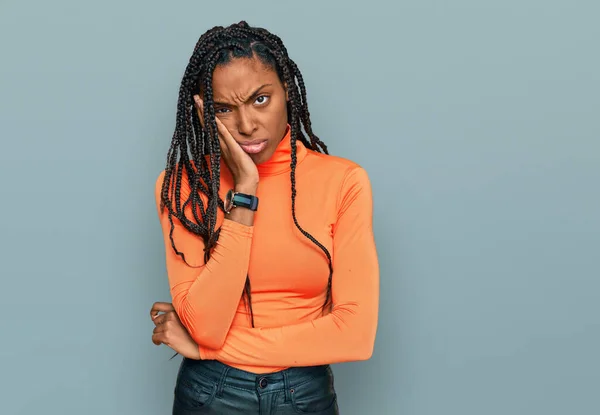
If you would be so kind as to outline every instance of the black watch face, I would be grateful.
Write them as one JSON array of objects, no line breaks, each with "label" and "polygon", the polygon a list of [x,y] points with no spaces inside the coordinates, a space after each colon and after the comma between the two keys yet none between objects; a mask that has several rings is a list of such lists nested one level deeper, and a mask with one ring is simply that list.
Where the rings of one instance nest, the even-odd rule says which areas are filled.
[{"label": "black watch face", "polygon": [[233,190],[229,190],[226,195],[225,204],[225,211],[228,212],[233,208],[233,200],[234,192]]}]

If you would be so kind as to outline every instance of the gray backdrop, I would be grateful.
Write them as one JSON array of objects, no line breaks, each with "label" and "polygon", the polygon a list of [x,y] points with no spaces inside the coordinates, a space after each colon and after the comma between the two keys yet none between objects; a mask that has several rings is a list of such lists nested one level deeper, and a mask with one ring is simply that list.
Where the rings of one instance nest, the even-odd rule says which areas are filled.
[{"label": "gray backdrop", "polygon": [[335,154],[360,162],[372,176],[375,201],[375,229],[381,264],[381,317],[374,357],[369,361],[334,366],[342,414],[470,415],[543,414],[598,414],[600,405],[594,394],[600,389],[599,247],[600,108],[599,3],[591,0],[416,1],[241,2],[106,0],[101,2],[1,0],[0,5],[0,171],[2,179],[0,213],[1,294],[5,311],[1,319],[0,414],[168,414],[178,361],[166,347],[156,348],[150,341],[153,326],[147,315],[152,301],[169,299],[161,237],[153,197],[154,180],[164,165],[173,127],[180,77],[199,34],[216,24],[225,25],[244,19],[280,34],[305,76],[315,130]]}]

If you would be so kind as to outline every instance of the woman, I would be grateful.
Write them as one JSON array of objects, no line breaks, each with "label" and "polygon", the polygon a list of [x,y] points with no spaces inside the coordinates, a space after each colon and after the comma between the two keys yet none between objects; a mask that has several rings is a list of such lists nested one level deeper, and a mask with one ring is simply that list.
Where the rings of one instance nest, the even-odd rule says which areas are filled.
[{"label": "woman", "polygon": [[166,263],[172,303],[155,303],[150,311],[155,325],[153,343],[165,344],[184,356],[175,385],[174,414],[338,414],[331,363],[366,360],[372,355],[378,318],[379,269],[372,229],[372,196],[368,175],[357,163],[329,155],[325,145],[312,131],[303,78],[279,37],[243,22],[228,27],[215,27],[201,36],[190,59],[180,87],[175,130],[167,159],[167,165],[156,181],[156,201],[166,249]]}]

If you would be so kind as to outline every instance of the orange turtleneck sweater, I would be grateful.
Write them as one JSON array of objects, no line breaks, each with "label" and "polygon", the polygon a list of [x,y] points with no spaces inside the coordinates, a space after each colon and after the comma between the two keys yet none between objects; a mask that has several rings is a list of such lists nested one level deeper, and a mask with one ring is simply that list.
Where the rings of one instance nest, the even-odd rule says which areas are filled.
[{"label": "orange turtleneck sweater", "polygon": [[[349,160],[308,150],[301,142],[297,141],[296,194],[296,215],[300,226],[327,248],[332,257],[333,269],[332,292],[333,307],[330,313],[322,315],[322,306],[325,300],[329,269],[326,254],[296,228],[292,218],[290,168],[291,152],[289,125],[287,132],[270,160],[258,166],[260,181],[257,193],[260,202],[252,226],[246,226],[225,218],[222,211],[218,210],[217,227],[221,227],[220,237],[207,264],[203,259],[204,244],[201,238],[189,232],[174,218],[175,227],[173,237],[177,249],[185,254],[188,265],[173,251],[169,237],[170,227],[167,210],[160,211],[160,195],[164,170],[156,182],[155,195],[166,251],[166,266],[173,304],[180,319],[198,345],[202,360],[215,359],[240,369],[256,373],[274,372],[293,366],[307,366],[368,359],[372,354],[377,327],[379,292],[379,268],[372,226],[372,195],[369,179],[364,169]],[[255,328],[251,324],[242,296],[246,275],[250,277]],[[221,170],[221,198],[234,185],[231,175],[223,163]],[[182,201],[188,198],[190,188],[185,176],[181,191]],[[187,217],[193,217],[188,207]]]}]

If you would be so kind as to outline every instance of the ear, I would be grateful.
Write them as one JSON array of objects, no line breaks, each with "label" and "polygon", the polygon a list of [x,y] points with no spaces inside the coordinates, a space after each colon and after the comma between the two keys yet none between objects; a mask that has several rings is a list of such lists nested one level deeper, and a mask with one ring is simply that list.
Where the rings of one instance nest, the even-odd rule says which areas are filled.
[{"label": "ear", "polygon": [[201,126],[204,127],[203,108],[203,104],[202,100],[198,94],[194,94],[193,97],[194,105],[196,109]]},{"label": "ear", "polygon": [[194,94],[193,97],[194,104],[197,110],[200,110],[201,108],[201,99],[199,95],[198,94]]},{"label": "ear", "polygon": [[289,101],[289,94],[287,86],[287,84],[288,83],[284,82],[284,88],[286,96],[286,101],[290,102]]}]

